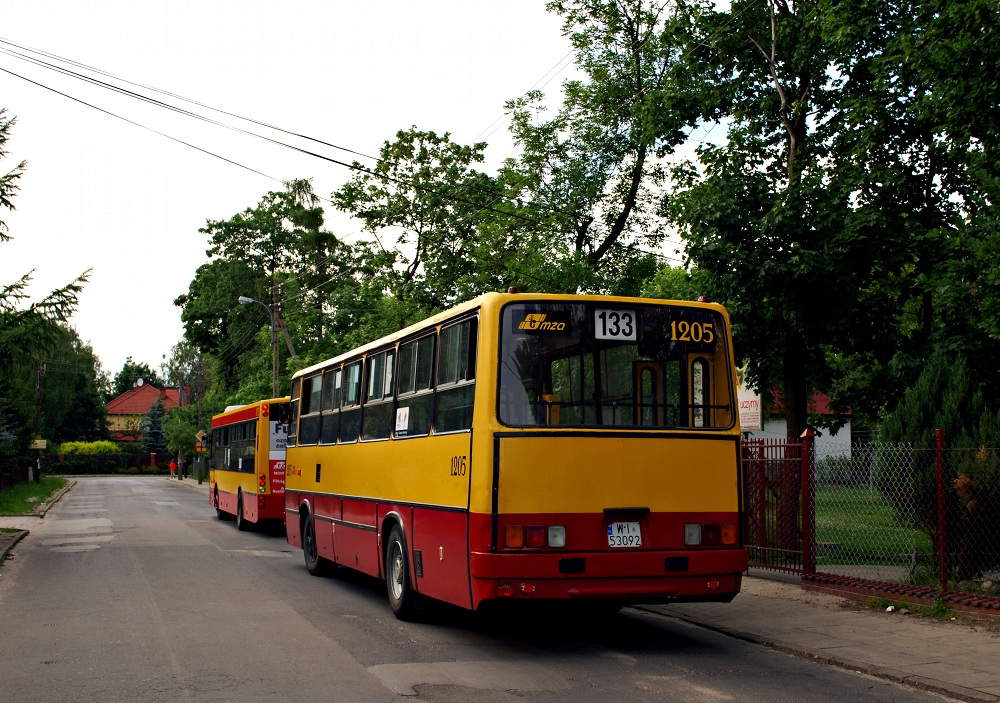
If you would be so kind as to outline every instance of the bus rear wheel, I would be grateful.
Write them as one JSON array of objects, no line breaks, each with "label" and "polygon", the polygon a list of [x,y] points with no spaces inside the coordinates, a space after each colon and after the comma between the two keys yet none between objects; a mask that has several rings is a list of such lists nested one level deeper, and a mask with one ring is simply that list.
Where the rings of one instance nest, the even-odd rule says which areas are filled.
[{"label": "bus rear wheel", "polygon": [[243,512],[243,495],[241,491],[238,495],[237,509],[235,518],[237,529],[241,531],[246,531],[250,529],[250,524],[246,519]]},{"label": "bus rear wheel", "polygon": [[385,569],[388,599],[391,607],[397,618],[403,620],[409,619],[412,615],[415,597],[410,584],[407,550],[401,530],[397,524],[391,529],[385,559]]},{"label": "bus rear wheel", "polygon": [[303,520],[302,531],[301,529],[304,558],[307,570],[311,575],[318,576],[322,576],[327,573],[329,561],[319,556],[314,523],[313,519],[307,514]]}]

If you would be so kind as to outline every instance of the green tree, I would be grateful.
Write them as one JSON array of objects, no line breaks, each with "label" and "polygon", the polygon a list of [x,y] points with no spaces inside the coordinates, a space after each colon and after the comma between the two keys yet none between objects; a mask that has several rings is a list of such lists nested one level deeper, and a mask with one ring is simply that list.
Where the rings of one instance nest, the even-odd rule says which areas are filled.
[{"label": "green tree", "polygon": [[40,383],[42,435],[54,443],[77,440],[92,441],[108,438],[104,397],[101,391],[102,374],[99,360],[90,345],[82,342],[74,329],[61,326],[59,337],[46,358],[42,361],[45,371]]},{"label": "green tree", "polygon": [[711,275],[712,288],[707,295],[728,305],[733,319],[738,358],[749,358],[750,385],[783,389],[787,435],[797,437],[806,427],[809,390],[825,384],[825,346],[852,331],[849,326],[856,317],[855,294],[871,267],[865,242],[845,235],[842,213],[848,207],[841,189],[831,186],[826,147],[812,129],[829,117],[823,109],[834,89],[833,64],[824,44],[818,6],[811,2],[786,3],[774,0],[765,5],[737,1],[727,12],[704,13],[700,48],[691,57],[705,67],[701,79],[706,93],[718,102],[706,104],[706,115],[728,120],[728,142],[721,146],[705,145],[699,151],[700,167],[679,167],[673,175],[681,191],[667,200],[664,208],[682,228],[690,258]]},{"label": "green tree", "polygon": [[167,452],[167,441],[163,431],[164,409],[162,401],[158,400],[151,407],[146,416],[142,419],[140,428],[141,436],[141,445],[144,452],[155,453]]},{"label": "green tree", "polygon": [[523,154],[509,161],[500,176],[510,189],[529,202],[551,239],[546,253],[563,261],[558,277],[565,291],[589,290],[638,295],[644,281],[658,270],[656,255],[642,248],[658,248],[669,231],[656,206],[666,174],[662,159],[687,139],[687,130],[700,116],[699,99],[688,63],[683,60],[694,18],[703,3],[658,3],[641,0],[581,0],[574,2],[550,2],[547,7],[565,18],[563,30],[574,46],[577,66],[587,79],[566,81],[562,106],[552,118],[546,117],[540,92],[534,91],[507,104],[512,120],[511,131]]},{"label": "green tree", "polygon": [[257,339],[262,324],[269,325],[270,321],[258,306],[241,306],[236,302],[240,296],[266,299],[266,281],[241,260],[213,259],[198,268],[187,292],[175,299],[174,304],[182,308],[181,319],[184,324],[186,341],[194,347],[218,360],[220,367],[220,382],[226,387],[234,387],[238,384],[241,359],[246,354],[257,356],[270,352],[269,345],[261,345]]},{"label": "green tree", "polygon": [[112,399],[134,388],[136,382],[140,379],[156,387],[162,387],[166,385],[163,379],[145,362],[136,362],[128,355],[121,370],[116,373],[111,385]]},{"label": "green tree", "polygon": [[[0,423],[3,427],[2,452],[9,457],[23,454],[34,431],[34,376],[40,360],[51,352],[64,332],[60,324],[65,323],[76,309],[79,294],[89,275],[88,271],[71,283],[52,292],[39,301],[28,303],[28,288],[33,272],[29,272],[13,283],[0,287]],[[0,177],[0,209],[14,210],[12,199],[18,189],[18,182],[27,164],[22,161],[13,169]],[[0,159],[8,155],[6,144],[16,120],[7,116],[6,109],[0,109]],[[0,220],[0,243],[10,240],[6,223]]]},{"label": "green tree", "polygon": [[[871,420],[914,379],[935,348],[963,349],[969,358],[990,358],[987,316],[969,317],[975,308],[989,309],[989,273],[973,257],[990,249],[981,233],[994,226],[987,212],[996,198],[996,160],[981,159],[997,130],[978,114],[998,99],[995,77],[997,14],[983,4],[853,2],[837,4],[772,0],[765,5],[736,1],[728,11],[704,13],[699,22],[702,39],[691,51],[691,60],[704,68],[705,116],[727,122],[728,143],[699,150],[699,165],[676,170],[678,193],[665,200],[665,210],[683,229],[691,259],[713,276],[710,296],[730,306],[739,355],[749,357],[752,384],[783,389],[789,435],[805,429],[807,396],[816,387],[831,393],[839,406]],[[968,94],[952,112],[938,96]]]},{"label": "green tree", "polygon": [[388,323],[398,329],[434,310],[439,310],[470,294],[481,292],[477,280],[477,258],[471,254],[477,239],[477,228],[494,193],[486,190],[491,184],[491,180],[472,169],[473,164],[482,162],[485,143],[466,146],[452,142],[449,134],[421,131],[415,127],[397,132],[395,141],[383,144],[377,164],[371,169],[364,169],[332,195],[336,207],[363,221],[365,231],[374,235],[376,246],[367,245],[357,251],[376,274],[364,284],[378,291],[385,291],[395,300],[383,306],[384,311],[395,313]]}]

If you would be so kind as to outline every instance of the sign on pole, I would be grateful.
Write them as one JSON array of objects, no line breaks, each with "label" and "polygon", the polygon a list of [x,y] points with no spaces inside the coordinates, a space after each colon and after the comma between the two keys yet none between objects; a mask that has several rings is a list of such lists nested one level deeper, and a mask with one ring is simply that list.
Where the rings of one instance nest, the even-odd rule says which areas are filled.
[{"label": "sign on pole", "polygon": [[763,430],[760,398],[757,394],[741,385],[738,390],[739,419],[741,431]]}]

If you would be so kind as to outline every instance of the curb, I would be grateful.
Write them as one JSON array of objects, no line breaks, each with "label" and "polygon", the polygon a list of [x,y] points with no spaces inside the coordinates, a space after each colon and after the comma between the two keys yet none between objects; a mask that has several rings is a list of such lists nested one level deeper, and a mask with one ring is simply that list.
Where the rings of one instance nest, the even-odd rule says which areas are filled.
[{"label": "curb", "polygon": [[2,563],[13,548],[25,537],[31,532],[27,530],[22,530],[16,533],[3,533],[6,534],[11,534],[13,538],[0,537],[0,563]]},{"label": "curb", "polygon": [[178,480],[172,480],[168,478],[166,479],[172,483],[173,483],[186,485],[197,490],[203,490],[210,491],[210,486],[209,482],[206,478],[201,485],[199,484],[196,478],[188,478],[188,479]]},{"label": "curb", "polygon": [[764,646],[777,651],[806,659],[810,661],[877,677],[915,688],[971,703],[997,703],[1000,698],[991,694],[904,672],[864,662],[818,654],[800,647],[739,630],[706,624],[694,618],[674,612],[668,613],[646,606],[631,606],[638,610],[676,619],[736,639]]},{"label": "curb", "polygon": [[57,502],[72,488],[76,485],[77,481],[69,479],[67,484],[50,497],[48,501],[39,504],[28,513],[28,516],[38,517],[43,519],[50,508]]}]

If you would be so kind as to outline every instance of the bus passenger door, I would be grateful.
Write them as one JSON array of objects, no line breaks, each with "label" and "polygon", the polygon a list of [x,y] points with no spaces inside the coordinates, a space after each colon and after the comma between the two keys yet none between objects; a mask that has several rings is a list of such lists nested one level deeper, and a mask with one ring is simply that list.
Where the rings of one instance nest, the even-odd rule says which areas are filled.
[{"label": "bus passenger door", "polygon": [[491,468],[472,465],[471,433],[434,436],[413,441],[422,445],[422,454],[428,458],[427,462],[414,462],[411,473],[424,487],[433,487],[433,492],[425,493],[424,505],[413,507],[412,534],[410,540],[416,589],[424,595],[466,608],[472,607],[469,583],[469,525],[468,496],[471,474],[475,470],[490,472]]}]

